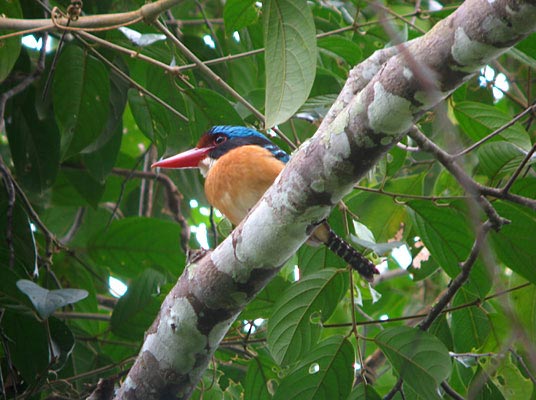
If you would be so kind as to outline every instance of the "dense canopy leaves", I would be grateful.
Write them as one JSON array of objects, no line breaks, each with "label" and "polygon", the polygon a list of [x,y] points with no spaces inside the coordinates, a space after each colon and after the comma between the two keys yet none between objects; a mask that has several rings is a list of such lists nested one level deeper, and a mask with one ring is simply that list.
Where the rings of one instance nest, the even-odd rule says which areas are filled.
[{"label": "dense canopy leaves", "polygon": [[[157,19],[179,38],[183,47],[166,37],[157,25],[136,20],[125,29],[104,22],[96,32],[75,30],[64,36],[55,29],[27,34],[21,29],[4,29],[0,19],[0,174],[0,327],[2,334],[2,384],[7,396],[86,398],[101,377],[118,384],[134,359],[165,295],[184,270],[188,250],[217,245],[231,230],[230,224],[207,205],[198,171],[155,172],[149,166],[160,157],[192,147],[204,131],[217,124],[275,127],[273,140],[289,153],[311,136],[342,88],[351,68],[386,46],[419,37],[458,7],[458,2],[425,2],[417,9],[413,2],[388,1],[381,5],[363,1],[248,0],[204,1],[184,0]],[[468,201],[471,193],[437,151],[425,151],[410,137],[391,150],[332,214],[329,223],[342,236],[355,239],[356,245],[379,266],[383,274],[372,287],[346,269],[343,262],[324,248],[303,246],[233,324],[192,397],[196,398],[303,399],[374,399],[387,394],[402,377],[405,398],[435,398],[451,391],[482,398],[531,398],[536,397],[536,245],[536,175],[533,152],[536,133],[534,105],[536,56],[536,38],[534,34],[496,60],[419,121],[419,128],[438,146],[450,154],[499,215],[510,222],[480,242],[477,232],[491,212]],[[467,280],[431,326],[415,327],[447,288],[476,247],[478,251]],[[38,1],[0,0],[0,14],[8,18],[39,19],[51,16]],[[83,1],[84,16],[97,16],[139,9],[145,0]],[[109,278],[120,279],[129,289],[119,300]],[[49,2],[65,12],[68,0]],[[395,241],[404,243],[396,249],[382,244]]]}]

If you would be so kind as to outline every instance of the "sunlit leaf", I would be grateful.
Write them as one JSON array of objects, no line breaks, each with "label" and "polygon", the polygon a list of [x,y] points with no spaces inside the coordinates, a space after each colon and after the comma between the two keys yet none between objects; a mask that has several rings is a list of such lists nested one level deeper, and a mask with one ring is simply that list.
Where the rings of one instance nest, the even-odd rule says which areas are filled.
[{"label": "sunlit leaf", "polygon": [[268,0],[263,5],[263,17],[265,52],[266,78],[266,126],[271,127],[285,121],[293,115],[306,100],[314,82],[316,67],[316,51],[315,28],[312,14],[308,4],[305,0]]}]

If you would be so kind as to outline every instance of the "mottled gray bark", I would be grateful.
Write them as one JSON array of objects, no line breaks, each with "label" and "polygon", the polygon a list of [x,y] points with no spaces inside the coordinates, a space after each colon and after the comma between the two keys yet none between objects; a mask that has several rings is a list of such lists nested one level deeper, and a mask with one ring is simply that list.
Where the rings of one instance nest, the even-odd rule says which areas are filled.
[{"label": "mottled gray bark", "polygon": [[447,96],[488,62],[522,39],[536,28],[536,1],[490,0],[468,0],[452,15],[438,24],[426,35],[398,48],[377,54],[354,70],[334,109],[312,139],[303,144],[276,182],[248,216],[218,248],[191,264],[163,303],[160,313],[147,335],[139,356],[117,395],[117,399],[155,399],[188,398],[198,382],[210,359],[229,327],[243,308],[266,284],[305,241],[313,225],[329,215],[332,208],[352,187],[411,127],[420,116]]}]

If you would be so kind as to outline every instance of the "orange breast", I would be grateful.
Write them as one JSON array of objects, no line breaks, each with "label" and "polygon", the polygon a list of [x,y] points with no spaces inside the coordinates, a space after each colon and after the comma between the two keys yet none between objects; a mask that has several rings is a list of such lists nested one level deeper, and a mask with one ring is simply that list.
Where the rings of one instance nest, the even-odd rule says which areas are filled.
[{"label": "orange breast", "polygon": [[209,170],[205,182],[205,193],[210,204],[218,209],[230,220],[233,225],[238,225],[241,221],[262,196],[281,171],[285,164],[277,159],[267,150],[259,146],[251,145],[245,145],[232,150],[217,160]]}]

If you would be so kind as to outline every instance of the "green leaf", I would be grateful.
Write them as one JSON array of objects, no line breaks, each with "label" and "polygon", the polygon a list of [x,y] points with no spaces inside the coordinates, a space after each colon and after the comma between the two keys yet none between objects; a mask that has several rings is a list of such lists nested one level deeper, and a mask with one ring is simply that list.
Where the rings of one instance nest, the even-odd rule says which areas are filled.
[{"label": "green leaf", "polygon": [[[21,49],[21,36],[14,36],[0,41],[0,83],[4,81],[11,71],[17,60]],[[21,8],[18,0],[0,0],[0,15],[5,18],[21,18],[23,17]],[[0,36],[14,32],[11,30],[0,30]]]},{"label": "green leaf", "polygon": [[2,317],[2,329],[3,333],[7,339],[6,342],[13,365],[21,375],[26,383],[31,384],[46,376],[49,362],[49,356],[47,340],[47,334],[43,324],[37,321],[35,316],[6,310]]},{"label": "green leaf", "polygon": [[209,127],[215,125],[244,125],[244,122],[237,112],[231,105],[228,100],[216,92],[208,89],[200,88],[186,90],[185,92],[195,106],[195,111],[198,116],[197,120],[206,120],[205,126]]},{"label": "green leaf", "polygon": [[310,350],[316,343],[320,334],[320,322],[328,319],[347,290],[347,283],[345,277],[340,271],[332,269],[324,269],[303,278],[283,293],[274,308],[274,312],[268,323],[267,341],[272,355],[278,364],[285,365],[298,360]]},{"label": "green leaf", "polygon": [[144,332],[148,329],[158,312],[163,296],[158,296],[160,286],[165,282],[165,278],[162,274],[151,269],[146,269],[130,284],[126,293],[119,300],[114,309],[111,320],[111,328],[113,333],[124,338],[134,340],[142,340]]},{"label": "green leaf", "polygon": [[256,1],[254,0],[229,0],[225,2],[223,14],[225,25],[225,29],[228,34],[241,29],[255,23],[258,17],[258,12],[255,5]]},{"label": "green leaf", "polygon": [[[437,260],[443,270],[451,277],[457,276],[460,271],[460,264],[469,254],[474,238],[470,226],[471,221],[467,217],[464,204],[460,202],[452,202],[449,207],[437,206],[428,201],[408,201],[407,205],[412,211],[412,218],[414,222],[416,231],[430,252],[432,257]],[[471,288],[473,292],[485,297],[491,286],[490,278],[483,264],[477,260],[470,273],[470,281],[466,284],[466,288]]]},{"label": "green leaf", "polygon": [[266,127],[271,127],[285,121],[293,115],[306,100],[312,87],[315,78],[316,64],[316,43],[314,22],[311,10],[305,0],[267,0],[263,5],[263,17],[265,52],[266,82],[266,95],[265,99],[266,119]]},{"label": "green leaf", "polygon": [[[495,181],[504,177],[512,174],[517,168],[526,155],[526,153],[518,147],[508,142],[494,142],[482,145],[477,151],[479,163],[477,171],[484,174]],[[535,162],[534,160],[527,165],[529,165]]]},{"label": "green leaf", "polygon": [[95,180],[89,173],[90,172],[84,170],[70,169],[64,168],[61,174],[66,177],[67,180],[80,196],[86,200],[88,204],[95,208],[96,208],[105,190],[104,183]]},{"label": "green leaf", "polygon": [[110,88],[108,71],[101,62],[92,57],[85,51],[74,45],[66,45],[63,49],[59,58],[53,84],[53,100],[55,117],[62,133],[61,145],[63,158],[68,158],[81,151],[95,142],[101,134],[108,121]]},{"label": "green leaf", "polygon": [[94,236],[88,243],[88,250],[91,257],[98,263],[109,268],[115,274],[120,277],[131,278],[138,275],[148,268],[152,268],[169,272],[174,276],[178,276],[184,267],[185,258],[179,246],[180,230],[179,225],[170,221],[151,218],[131,217],[115,221],[106,229]]},{"label": "green leaf", "polygon": [[389,328],[381,332],[376,336],[375,341],[390,362],[399,377],[417,393],[427,399],[440,399],[437,391],[440,383],[450,375],[452,368],[450,357],[447,349],[442,342],[430,334],[415,328],[401,326],[399,327]]},{"label": "green leaf", "polygon": [[333,53],[341,57],[352,66],[356,65],[362,58],[362,54],[361,50],[357,44],[351,40],[348,39],[341,36],[327,36],[319,39],[317,44],[319,48],[324,50],[330,53]]},{"label": "green leaf", "polygon": [[[159,154],[163,153],[166,147],[168,139],[171,135],[177,135],[183,128],[187,126],[183,120],[171,111],[151,98],[135,89],[128,90],[128,101],[133,116],[139,128],[147,138],[151,140],[158,148]],[[153,68],[147,68],[147,89],[154,93],[158,93],[158,97],[176,110],[183,113],[185,107],[184,102],[180,93],[177,89],[172,78],[159,69]]]},{"label": "green leaf", "polygon": [[381,400],[380,396],[374,389],[372,385],[360,384],[351,392],[347,399],[348,400]]},{"label": "green leaf", "polygon": [[54,120],[46,118],[40,118],[35,110],[35,92],[32,88],[26,92],[26,96],[16,97],[13,106],[12,118],[6,119],[6,128],[12,157],[18,181],[28,190],[39,194],[51,186],[55,180],[59,169],[60,157],[60,133]]},{"label": "green leaf", "polygon": [[86,167],[89,174],[96,182],[103,183],[110,172],[116,163],[120,148],[123,134],[122,131],[122,124],[119,124],[112,136],[108,141],[108,142],[96,150],[90,153],[81,154],[83,162]]},{"label": "green leaf", "polygon": [[41,318],[46,319],[58,309],[70,304],[75,303],[87,297],[88,293],[86,290],[80,289],[62,289],[50,290],[43,288],[29,280],[21,279],[16,284],[19,289],[28,296]]},{"label": "green leaf", "polygon": [[510,297],[517,317],[523,326],[525,335],[526,335],[530,343],[536,343],[536,285],[529,285],[531,286],[511,292]]},{"label": "green leaf", "polygon": [[11,229],[14,255],[14,271],[21,277],[25,277],[32,276],[37,269],[37,253],[34,235],[32,231],[29,219],[24,210],[20,201],[15,202],[12,209],[13,216],[11,228],[8,225],[8,220],[7,216],[9,204],[4,185],[0,185],[0,262],[1,268],[5,268],[10,265],[10,249],[8,245],[6,233],[7,229]]},{"label": "green leaf", "polygon": [[516,47],[521,47],[519,44],[515,47],[514,47],[510,48],[507,52],[508,55],[519,61],[529,67],[533,69],[536,69],[536,60],[524,51],[526,49],[520,50]]},{"label": "green leaf", "polygon": [[491,379],[494,384],[506,399],[530,399],[533,395],[534,385],[529,378],[525,377],[523,373],[519,370],[518,365],[513,361],[511,353],[506,353],[508,354],[499,365],[495,365],[491,359],[482,359],[481,361],[482,367],[486,370],[490,370],[495,372],[491,375]]},{"label": "green leaf", "polygon": [[[470,138],[476,142],[512,120],[512,116],[505,113],[496,107],[480,103],[464,101],[455,104],[454,111],[461,128]],[[516,123],[503,131],[497,136],[491,139],[491,141],[505,140],[517,146],[526,151],[530,150],[531,146],[530,138],[528,134],[521,124]]]},{"label": "green leaf", "polygon": [[64,367],[74,348],[75,344],[75,339],[73,333],[65,323],[54,317],[48,319],[48,325],[50,330],[50,334],[53,345],[55,362],[52,366],[55,371],[59,371]]},{"label": "green leaf", "polygon": [[[486,314],[481,308],[472,306],[460,309],[452,313],[451,322],[452,336],[457,339],[454,342],[454,350],[460,353],[478,350],[485,342],[491,330],[490,322]],[[453,307],[473,302],[479,298],[462,288],[456,294],[453,300]]]},{"label": "green leaf", "polygon": [[491,232],[490,236],[492,241],[494,250],[501,261],[507,266],[534,284],[536,284],[536,271],[532,262],[536,257],[536,247],[533,240],[536,236],[536,216],[533,210],[526,207],[503,201],[495,201],[494,206],[498,213],[503,217],[509,219],[511,223],[503,226],[499,232]]},{"label": "green leaf", "polygon": [[248,304],[244,311],[240,315],[240,319],[245,319],[268,318],[272,313],[273,308],[277,301],[285,290],[289,288],[291,284],[280,276],[276,276],[270,282],[255,298],[252,302]]},{"label": "green leaf", "polygon": [[340,336],[331,336],[314,347],[298,366],[286,377],[282,380],[274,396],[274,400],[289,400],[298,399],[302,400],[345,399],[350,393],[354,376],[354,349],[348,340]]},{"label": "green leaf", "polygon": [[[386,242],[392,239],[400,229],[401,223],[407,224],[411,222],[406,208],[395,202],[390,197],[368,192],[355,190],[344,200],[351,210],[359,216],[359,222],[365,225],[373,232],[374,236],[378,242]],[[421,192],[423,183],[423,176],[416,175],[404,177],[404,178],[388,180],[384,186],[383,190],[396,193],[407,194],[416,194]]]},{"label": "green leaf", "polygon": [[244,382],[244,399],[267,400],[271,400],[275,382],[277,376],[275,372],[275,365],[267,353],[265,348],[261,348],[257,350],[257,356],[250,361]]}]

